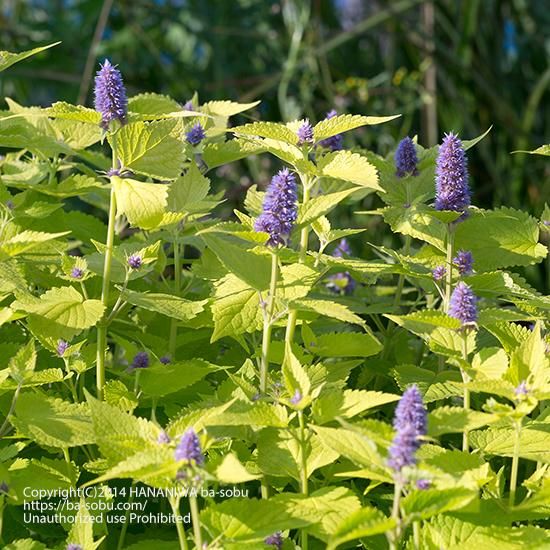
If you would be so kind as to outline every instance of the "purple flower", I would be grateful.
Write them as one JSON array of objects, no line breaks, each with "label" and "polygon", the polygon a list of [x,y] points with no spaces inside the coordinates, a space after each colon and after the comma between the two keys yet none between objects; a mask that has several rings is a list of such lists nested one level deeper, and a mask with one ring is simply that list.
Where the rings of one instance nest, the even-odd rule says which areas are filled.
[{"label": "purple flower", "polygon": [[130,268],[135,270],[139,269],[142,265],[142,260],[141,256],[136,254],[132,254],[132,255],[128,257],[127,262]]},{"label": "purple flower", "polygon": [[[319,145],[332,151],[337,151],[343,149],[343,137],[341,133],[336,135],[332,136],[320,141]],[[326,115],[325,119],[327,120],[333,118],[338,115],[336,110],[330,110]]]},{"label": "purple flower", "polygon": [[56,349],[57,353],[60,357],[64,355],[69,346],[69,343],[61,339],[60,339],[57,344],[57,345]]},{"label": "purple flower", "polygon": [[346,256],[350,256],[352,253],[351,248],[346,238],[342,238],[339,243],[334,250],[332,254],[333,258],[334,257],[342,258]]},{"label": "purple flower", "polygon": [[473,257],[471,251],[466,251],[460,250],[457,254],[453,261],[453,262],[458,268],[460,275],[470,275],[473,271]]},{"label": "purple flower", "polygon": [[129,369],[131,371],[137,369],[144,369],[149,367],[150,360],[147,352],[142,351],[137,353],[134,357]]},{"label": "purple flower", "polygon": [[194,111],[194,105],[192,100],[188,100],[183,106],[183,109],[189,111]]},{"label": "purple flower", "polygon": [[298,145],[311,144],[313,143],[314,135],[313,128],[308,118],[306,118],[300,126],[297,131],[298,141]]},{"label": "purple flower", "polygon": [[82,278],[84,273],[82,269],[78,267],[73,267],[71,271],[71,272],[70,276],[75,279],[80,279]]},{"label": "purple flower", "polygon": [[526,381],[522,381],[515,389],[514,392],[517,398],[525,397],[529,392],[528,387],[527,389]]},{"label": "purple flower", "polygon": [[402,178],[409,175],[417,176],[419,174],[417,167],[418,160],[415,145],[412,139],[407,136],[400,141],[396,150],[395,157],[396,173],[397,177]]},{"label": "purple flower", "polygon": [[189,144],[196,146],[201,143],[201,141],[207,136],[201,124],[198,122],[192,126],[190,130],[187,131],[186,135],[186,139]]},{"label": "purple flower", "polygon": [[97,74],[95,80],[95,99],[94,103],[95,109],[101,113],[102,119],[100,124],[103,129],[108,130],[109,126],[112,121],[117,120],[122,124],[126,123],[127,111],[127,98],[121,72],[106,59]]},{"label": "purple flower", "polygon": [[204,456],[202,453],[200,442],[196,433],[191,427],[183,435],[175,451],[175,460],[180,461],[185,460],[190,462],[194,462],[197,466],[202,466],[204,462]]},{"label": "purple flower", "polygon": [[163,430],[158,434],[157,441],[160,444],[167,444],[171,442],[171,440],[167,433]]},{"label": "purple flower", "polygon": [[171,362],[171,357],[166,355],[159,358],[160,363],[165,364],[170,364]]},{"label": "purple flower", "polygon": [[416,482],[416,488],[420,490],[426,490],[430,488],[431,484],[431,480],[427,479],[418,479]]},{"label": "purple flower", "polygon": [[464,282],[460,281],[456,286],[451,297],[448,311],[448,315],[461,321],[462,325],[466,325],[475,323],[478,317],[477,304],[477,298],[470,287]]},{"label": "purple flower", "polygon": [[471,197],[468,182],[467,160],[461,140],[454,133],[445,134],[442,144],[440,145],[436,164],[436,193],[435,206],[436,210],[449,210],[459,212],[464,212],[470,204]]},{"label": "purple flower", "polygon": [[283,545],[283,540],[282,533],[279,531],[269,536],[264,539],[264,543],[267,545],[272,546],[278,550],[281,550]]},{"label": "purple flower", "polygon": [[412,385],[405,391],[396,408],[393,424],[396,433],[389,451],[389,457],[388,463],[397,473],[404,467],[416,464],[416,453],[422,442],[420,438],[427,434],[427,413],[423,403],[422,397],[416,385]]},{"label": "purple flower", "polygon": [[294,174],[285,168],[278,172],[272,179],[265,196],[263,203],[263,211],[257,219],[254,227],[256,231],[262,231],[267,233],[271,236],[267,242],[268,246],[276,246],[280,244],[285,244],[291,232],[293,225],[297,218],[297,186]]},{"label": "purple flower", "polygon": [[296,389],[294,394],[292,398],[290,399],[290,403],[293,405],[298,405],[298,404],[302,399],[302,395],[298,388]]},{"label": "purple flower", "polygon": [[439,281],[443,280],[445,276],[447,271],[445,266],[444,265],[440,265],[435,267],[432,271],[432,276],[435,281]]},{"label": "purple flower", "polygon": [[66,547],[66,550],[82,550],[82,546],[78,544],[73,543],[69,543]]}]

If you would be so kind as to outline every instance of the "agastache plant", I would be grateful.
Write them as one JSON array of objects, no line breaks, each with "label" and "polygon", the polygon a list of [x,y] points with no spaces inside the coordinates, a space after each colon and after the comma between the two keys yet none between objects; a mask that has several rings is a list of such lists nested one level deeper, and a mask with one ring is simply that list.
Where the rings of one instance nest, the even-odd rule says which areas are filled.
[{"label": "agastache plant", "polygon": [[458,271],[461,276],[469,275],[473,273],[473,257],[471,251],[465,251],[461,250],[457,252],[457,255],[453,258],[453,262],[457,267]]},{"label": "agastache plant", "polygon": [[305,119],[298,128],[297,133],[298,141],[298,145],[301,146],[308,144],[313,144],[314,136],[313,127],[310,122],[309,119]]},{"label": "agastache plant", "polygon": [[[338,151],[343,149],[343,134],[337,134],[327,138],[320,141],[319,145],[331,151]],[[327,113],[325,119],[328,120],[333,118],[337,116],[337,111],[333,109]]]},{"label": "agastache plant", "polygon": [[109,129],[111,122],[117,121],[121,124],[126,123],[128,103],[125,89],[121,73],[117,67],[112,65],[108,60],[106,60],[97,73],[95,81],[95,95],[94,104],[96,111],[101,112],[101,127],[105,130]]},{"label": "agastache plant", "polygon": [[417,167],[418,161],[415,144],[411,138],[407,136],[399,142],[395,155],[396,175],[400,178],[411,175],[413,176],[417,176],[419,172]]}]

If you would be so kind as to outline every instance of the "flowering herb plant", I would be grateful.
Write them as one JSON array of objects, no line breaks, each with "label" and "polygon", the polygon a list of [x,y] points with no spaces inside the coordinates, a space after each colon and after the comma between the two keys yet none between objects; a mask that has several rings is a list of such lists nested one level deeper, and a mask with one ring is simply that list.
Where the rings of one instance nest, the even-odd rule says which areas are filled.
[{"label": "flowering herb plant", "polygon": [[[538,232],[548,230],[549,208],[540,220],[511,207],[485,211],[475,206],[475,185],[468,178],[467,151],[485,136],[468,141],[449,132],[438,147],[424,149],[407,136],[387,158],[349,147],[349,132],[396,118],[330,113],[319,121],[229,123],[231,118],[258,105],[221,101],[180,103],[169,97],[148,92],[127,98],[121,67],[104,61],[96,75],[94,109],[60,102],[45,108],[21,106],[10,98],[0,116],[0,146],[7,152],[0,162],[0,346],[2,353],[0,376],[0,535],[3,549],[182,548],[409,548],[549,548],[550,531],[549,419],[550,377],[547,328],[550,299],[534,290],[513,269],[542,262],[548,254]],[[281,165],[265,191],[251,186],[232,222],[216,218],[215,209],[224,196],[211,190],[210,171],[252,155],[271,155]],[[140,487],[159,491],[146,512],[171,512],[169,523],[143,528],[127,507],[119,524],[112,521],[114,506]],[[380,216],[402,243],[397,249],[369,242],[378,259],[364,259],[353,253],[364,236],[365,215]],[[30,521],[24,511],[51,493],[74,491],[54,512],[48,507]],[[354,208],[354,228],[335,227],[332,214],[342,203]],[[18,54],[0,52],[0,70],[40,50]],[[363,212],[363,198],[375,194],[381,207]],[[223,498],[228,487],[239,488],[238,496]]]}]

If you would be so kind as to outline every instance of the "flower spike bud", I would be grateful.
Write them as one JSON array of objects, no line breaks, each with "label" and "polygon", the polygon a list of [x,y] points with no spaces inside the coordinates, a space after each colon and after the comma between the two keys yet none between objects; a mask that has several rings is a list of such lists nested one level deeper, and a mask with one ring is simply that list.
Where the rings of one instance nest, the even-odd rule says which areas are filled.
[{"label": "flower spike bud", "polygon": [[396,173],[397,177],[402,178],[409,175],[417,176],[419,172],[417,168],[418,160],[415,145],[412,139],[407,136],[400,141],[396,150],[395,157]]},{"label": "flower spike bud", "polygon": [[94,109],[102,114],[101,126],[104,130],[108,130],[111,122],[117,120],[122,124],[126,124],[128,102],[122,76],[119,70],[108,61],[110,60],[105,60],[104,64],[100,66],[100,70],[96,73],[94,96]]},{"label": "flower spike bud", "polygon": [[463,327],[474,324],[477,320],[478,316],[477,303],[477,298],[471,288],[464,282],[460,281],[456,286],[451,296],[448,312],[448,315],[456,319],[460,320]]}]

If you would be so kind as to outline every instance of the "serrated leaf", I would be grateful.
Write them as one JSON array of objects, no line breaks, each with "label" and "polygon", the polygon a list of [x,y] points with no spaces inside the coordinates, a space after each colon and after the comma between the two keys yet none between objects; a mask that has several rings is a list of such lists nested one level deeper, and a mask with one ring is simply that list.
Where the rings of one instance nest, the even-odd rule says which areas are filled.
[{"label": "serrated leaf", "polygon": [[358,188],[345,189],[347,190],[334,193],[324,194],[313,198],[306,203],[299,206],[298,218],[296,222],[296,226],[306,226],[317,220],[321,216],[323,216],[329,212],[339,204],[343,200],[353,193],[359,190]]},{"label": "serrated leaf", "polygon": [[167,114],[181,110],[182,108],[178,102],[166,95],[154,93],[142,93],[128,99],[128,110],[132,112],[146,115],[159,114]]},{"label": "serrated leaf", "polygon": [[177,212],[193,212],[200,208],[200,204],[206,197],[210,188],[210,180],[202,175],[195,162],[192,162],[185,175],[177,178],[170,186],[167,197],[167,204],[169,210]]},{"label": "serrated leaf", "polygon": [[112,139],[116,140],[116,151],[122,165],[126,168],[138,173],[160,179],[174,179],[179,176],[183,162],[183,143],[171,134],[175,127],[176,123],[173,119],[150,123],[140,122],[129,123],[120,128]]},{"label": "serrated leaf", "polygon": [[192,301],[176,296],[166,294],[154,293],[140,293],[126,289],[122,295],[125,300],[131,304],[151,311],[159,313],[168,317],[185,321],[192,319],[204,310],[207,300],[197,301]]},{"label": "serrated leaf", "polygon": [[477,411],[464,409],[459,407],[452,407],[446,406],[434,409],[429,413],[428,420],[428,432],[431,437],[438,437],[443,434],[470,431],[495,422],[498,420],[498,416]]},{"label": "serrated leaf", "polygon": [[43,395],[31,393],[22,393],[18,398],[15,410],[15,416],[10,420],[22,435],[31,439],[41,445],[61,448],[65,448],[94,443],[90,414],[86,404],[72,404],[56,398],[51,398]]},{"label": "serrated leaf", "polygon": [[323,357],[367,357],[378,354],[382,349],[382,344],[370,333],[348,332],[342,332],[338,333],[327,333],[316,336],[315,341],[311,342],[304,340],[304,344],[309,351],[314,354]]},{"label": "serrated leaf", "polygon": [[477,497],[477,492],[466,488],[457,487],[446,489],[430,489],[419,491],[415,491],[406,496],[401,502],[402,509],[407,516],[414,520],[425,520],[437,515],[454,510],[458,510],[464,507]]},{"label": "serrated leaf", "polygon": [[40,335],[52,338],[60,338],[69,339],[77,335],[84,330],[93,326],[102,318],[105,307],[99,300],[85,300],[79,292],[71,286],[53,288],[42,294],[39,299],[30,296],[23,299],[21,298],[12,304],[12,308],[29,314],[29,323]]},{"label": "serrated leaf", "polygon": [[36,48],[22,52],[16,53],[5,51],[0,51],[0,72],[3,71],[14,64],[19,62],[25,59],[57,45],[61,43],[59,41],[48,45]]},{"label": "serrated leaf", "polygon": [[216,101],[211,101],[206,103],[201,106],[201,110],[209,114],[217,116],[229,117],[240,113],[250,109],[260,104],[260,100],[248,103],[239,103],[227,100],[218,100]]},{"label": "serrated leaf", "polygon": [[15,356],[10,359],[9,364],[9,372],[14,381],[19,384],[23,384],[33,374],[36,364],[36,352],[33,340],[30,340],[26,345],[20,348]]},{"label": "serrated leaf", "polygon": [[47,116],[57,119],[90,124],[99,127],[101,120],[101,113],[90,108],[87,108],[81,105],[74,105],[64,102],[55,102],[47,111]]},{"label": "serrated leaf", "polygon": [[292,308],[303,311],[311,311],[327,317],[337,319],[343,322],[365,326],[364,320],[354,313],[344,305],[327,300],[305,298],[293,301],[291,305]]},{"label": "serrated leaf", "polygon": [[384,123],[393,120],[402,115],[397,115],[382,117],[375,117],[359,115],[344,114],[329,118],[325,118],[315,125],[314,130],[314,141],[317,142],[332,136],[342,133],[367,125],[372,125]]},{"label": "serrated leaf", "polygon": [[239,460],[233,452],[224,457],[221,463],[216,470],[216,476],[219,481],[223,483],[234,484],[243,483],[261,478],[263,476],[259,475],[251,474]]},{"label": "serrated leaf", "polygon": [[293,397],[297,391],[300,396],[300,400],[310,394],[311,384],[307,372],[293,352],[290,345],[286,345],[285,357],[282,368],[282,373],[285,386],[289,394]]},{"label": "serrated leaf", "polygon": [[146,183],[135,180],[113,176],[111,180],[116,198],[117,211],[118,215],[124,214],[132,225],[148,230],[155,229],[159,226],[162,221],[167,206],[168,186],[161,184]]},{"label": "serrated leaf", "polygon": [[376,168],[364,157],[358,154],[347,151],[337,151],[339,152],[328,153],[318,160],[317,164],[320,176],[333,178],[353,183],[362,187],[380,191],[384,190],[379,186]]},{"label": "serrated leaf", "polygon": [[235,127],[231,131],[238,135],[246,135],[274,139],[272,140],[281,141],[291,145],[296,145],[298,141],[297,135],[288,127],[283,124],[271,122],[255,122]]},{"label": "serrated leaf", "polygon": [[220,143],[208,143],[204,148],[202,155],[204,161],[209,169],[224,165],[249,156],[250,155],[258,154],[266,150],[262,145],[239,139],[232,139],[232,140]]},{"label": "serrated leaf", "polygon": [[3,241],[0,247],[0,258],[3,256],[15,256],[29,252],[49,241],[53,241],[58,238],[69,234],[69,232],[50,233],[40,232],[28,230],[24,230],[14,236]]}]

